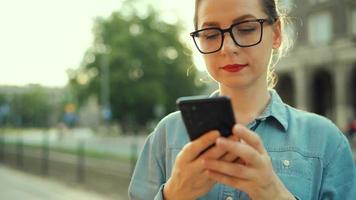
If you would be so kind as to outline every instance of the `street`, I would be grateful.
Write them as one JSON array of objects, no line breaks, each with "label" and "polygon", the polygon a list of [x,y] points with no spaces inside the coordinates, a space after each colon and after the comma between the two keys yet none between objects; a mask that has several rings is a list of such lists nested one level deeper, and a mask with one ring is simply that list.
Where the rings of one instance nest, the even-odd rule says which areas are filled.
[{"label": "street", "polygon": [[[112,200],[109,198],[93,192],[84,190],[80,188],[71,187],[59,182],[39,176],[33,175],[23,172],[0,165],[0,188],[1,200],[15,200],[19,199],[36,200],[102,200]],[[126,194],[123,194],[123,197],[117,200],[122,200],[127,199]]]}]

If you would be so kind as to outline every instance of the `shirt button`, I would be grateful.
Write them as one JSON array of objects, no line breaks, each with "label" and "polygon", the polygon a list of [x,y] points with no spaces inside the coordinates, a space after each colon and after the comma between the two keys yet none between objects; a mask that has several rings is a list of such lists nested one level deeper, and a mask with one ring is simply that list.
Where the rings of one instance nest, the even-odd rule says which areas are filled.
[{"label": "shirt button", "polygon": [[234,199],[230,196],[225,199],[226,200],[232,200]]},{"label": "shirt button", "polygon": [[288,160],[283,160],[283,164],[285,167],[289,167],[290,165],[290,161]]}]

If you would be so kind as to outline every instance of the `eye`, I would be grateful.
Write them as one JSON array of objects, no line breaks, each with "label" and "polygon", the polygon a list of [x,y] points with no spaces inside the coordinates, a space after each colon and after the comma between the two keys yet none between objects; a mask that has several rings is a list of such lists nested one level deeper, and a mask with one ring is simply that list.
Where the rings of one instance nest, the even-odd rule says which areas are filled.
[{"label": "eye", "polygon": [[216,30],[212,29],[214,30],[206,30],[202,31],[199,33],[199,37],[202,37],[202,39],[207,40],[214,40],[219,38],[220,36],[220,32]]},{"label": "eye", "polygon": [[241,28],[237,30],[239,31],[237,32],[245,34],[252,33],[257,30],[255,29],[257,28]]},{"label": "eye", "polygon": [[233,27],[233,32],[237,34],[244,35],[250,34],[254,33],[259,30],[260,26],[261,25],[257,22],[243,22],[245,23],[238,24]]},{"label": "eye", "polygon": [[220,35],[217,33],[212,33],[214,34],[205,35],[205,39],[210,40],[215,39]]}]

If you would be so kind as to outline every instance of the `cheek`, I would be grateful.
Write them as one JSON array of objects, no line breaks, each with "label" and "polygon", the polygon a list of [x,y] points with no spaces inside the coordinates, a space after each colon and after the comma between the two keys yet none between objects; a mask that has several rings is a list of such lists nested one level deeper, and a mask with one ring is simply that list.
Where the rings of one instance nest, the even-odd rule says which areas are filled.
[{"label": "cheek", "polygon": [[267,68],[271,57],[272,49],[271,45],[269,43],[265,43],[261,42],[260,44],[251,48],[246,49],[246,54],[251,65],[252,65],[259,68]]},{"label": "cheek", "polygon": [[246,57],[249,64],[254,70],[267,68],[268,66],[269,60],[271,53],[268,48],[266,48],[261,45],[262,46],[257,46],[245,49],[245,59]]},{"label": "cheek", "polygon": [[210,73],[214,73],[214,69],[216,68],[217,62],[216,63],[217,59],[217,58],[214,57],[213,54],[209,54],[211,55],[204,55],[203,58],[204,61],[207,69],[209,72]]}]

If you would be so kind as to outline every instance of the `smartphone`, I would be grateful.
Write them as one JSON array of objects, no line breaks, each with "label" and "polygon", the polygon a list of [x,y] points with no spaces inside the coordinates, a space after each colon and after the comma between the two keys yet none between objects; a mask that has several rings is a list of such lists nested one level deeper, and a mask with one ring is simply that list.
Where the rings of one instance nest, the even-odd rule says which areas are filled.
[{"label": "smartphone", "polygon": [[235,123],[235,120],[230,99],[225,96],[212,97],[200,96],[192,96],[188,97],[182,97],[177,99],[177,103],[178,107],[181,112],[183,120],[191,141],[197,139],[205,133],[212,130],[218,130],[222,136],[227,137],[232,134],[232,129]]}]

